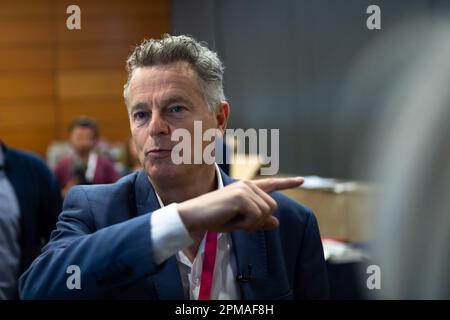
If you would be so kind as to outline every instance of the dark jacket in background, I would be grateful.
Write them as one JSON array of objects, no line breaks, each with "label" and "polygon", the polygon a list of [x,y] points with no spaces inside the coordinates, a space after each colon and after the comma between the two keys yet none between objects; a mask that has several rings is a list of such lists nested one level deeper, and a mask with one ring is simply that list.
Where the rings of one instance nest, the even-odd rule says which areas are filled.
[{"label": "dark jacket in background", "polygon": [[20,273],[26,270],[31,263],[38,254],[44,241],[48,241],[51,232],[55,227],[56,222],[61,209],[61,198],[58,184],[55,178],[44,162],[40,158],[33,154],[9,148],[2,144],[0,144],[4,154],[4,170],[15,192],[19,204],[21,217],[20,219],[21,231],[20,240],[21,254]]}]

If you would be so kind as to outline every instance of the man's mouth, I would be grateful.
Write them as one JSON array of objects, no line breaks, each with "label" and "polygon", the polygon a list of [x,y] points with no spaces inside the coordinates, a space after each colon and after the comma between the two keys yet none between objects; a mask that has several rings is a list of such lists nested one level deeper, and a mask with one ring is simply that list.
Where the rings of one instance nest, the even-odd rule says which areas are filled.
[{"label": "man's mouth", "polygon": [[146,157],[148,157],[152,159],[162,159],[170,156],[171,154],[172,149],[168,148],[153,148],[147,151],[146,152]]}]

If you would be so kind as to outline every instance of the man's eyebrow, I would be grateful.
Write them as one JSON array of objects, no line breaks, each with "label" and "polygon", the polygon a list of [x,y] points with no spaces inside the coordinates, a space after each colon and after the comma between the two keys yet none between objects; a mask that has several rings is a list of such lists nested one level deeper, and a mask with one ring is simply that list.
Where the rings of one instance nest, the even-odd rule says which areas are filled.
[{"label": "man's eyebrow", "polygon": [[[189,100],[184,97],[180,95],[174,95],[166,98],[161,101],[161,106],[166,106],[175,103],[183,103],[189,105],[191,104]],[[130,108],[130,113],[131,113],[137,110],[146,110],[150,108],[149,104],[145,102],[138,102]]]},{"label": "man's eyebrow", "polygon": [[148,107],[149,107],[147,103],[143,102],[138,102],[140,103],[137,103],[131,107],[130,112],[130,113],[134,111],[139,110],[148,109]]},{"label": "man's eyebrow", "polygon": [[179,102],[184,103],[190,105],[190,101],[182,96],[180,95],[173,95],[175,96],[171,96],[163,100],[161,104],[162,106],[166,106],[171,104]]}]

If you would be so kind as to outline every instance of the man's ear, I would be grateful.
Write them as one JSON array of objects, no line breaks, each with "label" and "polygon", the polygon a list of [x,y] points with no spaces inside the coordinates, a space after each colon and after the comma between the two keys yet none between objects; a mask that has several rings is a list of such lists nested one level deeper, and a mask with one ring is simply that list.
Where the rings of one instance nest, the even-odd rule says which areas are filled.
[{"label": "man's ear", "polygon": [[218,105],[216,113],[217,126],[220,131],[224,134],[226,128],[230,110],[230,107],[228,103],[229,102],[223,101]]}]

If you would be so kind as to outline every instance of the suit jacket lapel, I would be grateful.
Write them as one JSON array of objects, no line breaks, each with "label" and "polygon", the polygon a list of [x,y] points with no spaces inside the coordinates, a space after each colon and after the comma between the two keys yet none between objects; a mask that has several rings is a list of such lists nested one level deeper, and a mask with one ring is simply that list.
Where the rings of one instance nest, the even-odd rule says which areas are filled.
[{"label": "suit jacket lapel", "polygon": [[[158,267],[159,269],[152,277],[159,299],[164,300],[184,299],[184,291],[181,283],[181,279],[176,258],[175,255],[168,259]],[[154,190],[149,181],[145,170],[141,170],[137,176],[135,184],[135,191],[137,215],[145,214],[160,209],[160,207]]]},{"label": "suit jacket lapel", "polygon": [[[239,282],[242,298],[247,300],[258,299],[256,286],[264,282],[267,277],[267,265],[268,265],[265,234],[262,230],[251,234],[243,231],[236,231],[231,233],[231,237],[237,264],[237,274],[244,276],[244,280]],[[224,186],[225,186],[238,180],[231,179],[231,178],[221,171]],[[249,277],[246,281],[245,277]]]},{"label": "suit jacket lapel", "polygon": [[145,214],[160,209],[160,206],[157,200],[154,190],[149,181],[145,170],[138,171],[137,177],[135,183],[135,198],[137,211],[137,215]]}]

